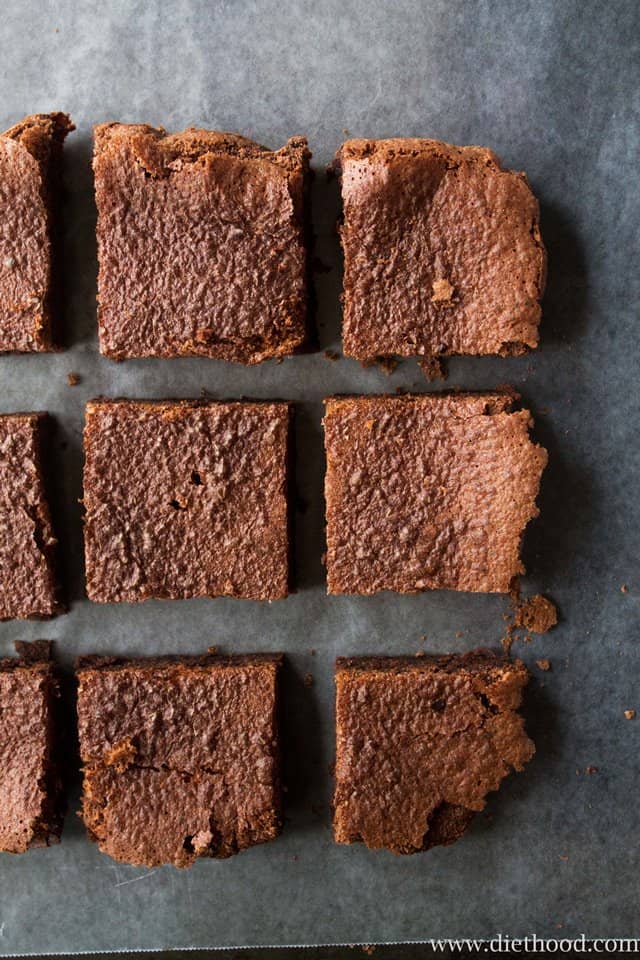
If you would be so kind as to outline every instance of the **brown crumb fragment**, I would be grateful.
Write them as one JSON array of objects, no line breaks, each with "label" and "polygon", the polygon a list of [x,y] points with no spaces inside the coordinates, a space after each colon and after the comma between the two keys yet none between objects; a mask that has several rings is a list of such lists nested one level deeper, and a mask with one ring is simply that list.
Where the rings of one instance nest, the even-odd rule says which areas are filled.
[{"label": "brown crumb fragment", "polygon": [[557,610],[554,604],[547,598],[541,595],[536,595],[525,600],[518,602],[514,612],[514,627],[523,629],[540,634],[545,633],[557,624]]},{"label": "brown crumb fragment", "polygon": [[551,670],[551,664],[550,660],[545,658],[545,659],[536,660],[536,666],[541,670],[545,672]]},{"label": "brown crumb fragment", "polygon": [[621,585],[620,590],[621,593],[626,594],[629,592],[629,588],[627,584],[626,583]]},{"label": "brown crumb fragment", "polygon": [[[569,860],[569,856],[567,855],[559,855],[559,859],[564,862],[566,862]],[[558,927],[563,926],[561,925],[555,925]]]},{"label": "brown crumb fragment", "polygon": [[442,360],[435,357],[423,357],[418,360],[418,364],[426,380],[430,382],[437,380],[446,380],[448,375],[447,371]]},{"label": "brown crumb fragment", "polygon": [[446,304],[451,303],[454,292],[454,288],[450,282],[445,278],[436,278],[432,284],[432,293],[431,302]]},{"label": "brown crumb fragment", "polygon": [[627,720],[631,720],[635,718],[636,717],[636,713],[635,709],[627,709],[625,710],[624,711],[624,715]]},{"label": "brown crumb fragment", "polygon": [[397,358],[390,356],[380,356],[375,358],[374,362],[388,377],[395,371],[398,366],[399,362]]},{"label": "brown crumb fragment", "polygon": [[81,378],[79,374],[75,372],[69,372],[67,375],[68,384],[73,387],[77,385],[81,382]]},{"label": "brown crumb fragment", "polygon": [[376,948],[375,945],[369,944],[361,944],[361,948],[364,953],[370,956],[374,953]]},{"label": "brown crumb fragment", "polygon": [[137,754],[137,750],[131,738],[126,738],[119,742],[109,751],[104,756],[103,761],[107,766],[112,767],[119,773],[124,773],[134,762]]},{"label": "brown crumb fragment", "polygon": [[592,775],[597,773],[598,772],[598,768],[596,766],[592,765],[588,765],[585,769],[585,773],[588,775]]},{"label": "brown crumb fragment", "polygon": [[340,358],[340,354],[336,351],[328,349],[324,351],[324,355],[326,359],[332,362],[336,361]]},{"label": "brown crumb fragment", "polygon": [[312,686],[314,682],[314,676],[310,673],[306,673],[303,678],[303,682],[304,686],[308,688]]}]

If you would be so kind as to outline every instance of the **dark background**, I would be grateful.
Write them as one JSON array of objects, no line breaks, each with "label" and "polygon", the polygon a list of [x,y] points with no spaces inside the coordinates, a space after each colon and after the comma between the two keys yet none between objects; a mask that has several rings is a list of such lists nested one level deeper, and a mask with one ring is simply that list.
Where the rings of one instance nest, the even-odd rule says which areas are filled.
[{"label": "dark background", "polygon": [[[184,874],[169,867],[150,872],[115,864],[89,844],[76,817],[77,785],[61,846],[0,859],[0,953],[417,940],[433,937],[537,936],[631,936],[637,926],[639,817],[637,799],[640,719],[625,721],[624,709],[640,709],[638,634],[638,253],[638,73],[640,5],[635,2],[402,0],[384,3],[365,0],[165,3],[8,0],[0,17],[2,120],[8,126],[29,112],[68,109],[79,128],[68,140],[65,175],[66,351],[55,356],[0,357],[1,410],[49,409],[59,425],[54,455],[55,511],[73,609],[50,624],[0,623],[0,654],[7,654],[16,638],[52,637],[68,672],[77,653],[200,652],[213,643],[232,651],[283,649],[288,655],[284,693],[288,782],[287,821],[282,839],[225,862],[201,862]],[[323,579],[322,398],[329,393],[442,388],[425,382],[413,360],[402,363],[391,377],[343,358],[329,363],[322,351],[339,348],[340,255],[334,231],[339,198],[322,171],[345,136],[410,135],[489,145],[513,168],[525,169],[541,202],[543,235],[550,257],[540,350],[525,358],[451,360],[447,387],[486,388],[513,383],[536,415],[536,434],[551,456],[539,499],[542,514],[527,531],[525,592],[546,592],[558,603],[562,619],[555,631],[513,649],[533,670],[524,713],[539,752],[524,774],[509,778],[462,842],[410,858],[332,844],[330,807],[333,748],[333,660],[337,654],[465,651],[479,644],[499,648],[506,598],[441,592],[414,597],[325,597]],[[95,227],[90,170],[91,124],[110,119],[151,122],[175,130],[191,124],[237,131],[275,148],[294,133],[308,135],[317,171],[313,201],[318,256],[332,269],[317,276],[320,352],[250,369],[204,360],[110,362],[98,356],[95,323]],[[80,516],[83,405],[93,395],[198,397],[204,388],[211,396],[285,397],[297,402],[299,594],[273,606],[227,600],[98,607],[84,600]],[[534,666],[540,657],[552,660],[549,674]],[[80,386],[68,387],[67,372],[79,372]]]}]

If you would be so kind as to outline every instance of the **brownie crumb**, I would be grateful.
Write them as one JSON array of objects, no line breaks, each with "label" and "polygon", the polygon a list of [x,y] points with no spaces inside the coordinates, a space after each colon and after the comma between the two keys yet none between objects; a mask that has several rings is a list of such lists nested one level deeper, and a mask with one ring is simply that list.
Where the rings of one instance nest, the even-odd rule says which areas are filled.
[{"label": "brownie crumb", "polygon": [[418,364],[425,378],[429,382],[440,380],[445,381],[449,375],[442,361],[435,357],[424,357],[418,360]]},{"label": "brownie crumb", "polygon": [[314,680],[314,676],[310,673],[306,673],[303,678],[303,682],[304,686],[308,688],[313,686]]},{"label": "brownie crumb", "polygon": [[622,584],[620,588],[620,592],[624,594],[626,594],[629,592],[629,588],[627,584]]},{"label": "brownie crumb", "polygon": [[523,628],[537,634],[544,634],[558,623],[557,610],[553,602],[541,595],[536,595],[518,603],[514,612],[514,627]]},{"label": "brownie crumb", "polygon": [[551,670],[551,663],[549,659],[541,659],[536,661],[536,666],[541,670],[545,672]]},{"label": "brownie crumb", "polygon": [[334,362],[340,358],[340,354],[336,351],[328,349],[324,351],[324,355],[327,360]]},{"label": "brownie crumb", "polygon": [[588,765],[585,769],[585,773],[588,775],[592,775],[597,773],[598,772],[598,768],[596,766],[592,765]]},{"label": "brownie crumb", "polygon": [[72,387],[77,385],[81,382],[81,378],[79,374],[75,372],[69,372],[67,375],[68,384]]},{"label": "brownie crumb", "polygon": [[[374,362],[388,377],[395,371],[399,364],[399,360],[392,356],[380,356],[375,358]],[[364,364],[367,366],[370,364]]]},{"label": "brownie crumb", "polygon": [[624,711],[624,715],[627,720],[631,720],[635,718],[636,717],[636,713],[635,709],[628,709]]}]

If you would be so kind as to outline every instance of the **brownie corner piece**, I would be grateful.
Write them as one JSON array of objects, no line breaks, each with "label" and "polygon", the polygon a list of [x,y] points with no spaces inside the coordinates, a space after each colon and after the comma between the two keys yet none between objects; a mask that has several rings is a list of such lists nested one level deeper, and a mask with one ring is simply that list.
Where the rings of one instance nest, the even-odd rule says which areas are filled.
[{"label": "brownie corner piece", "polygon": [[16,644],[19,656],[0,660],[0,818],[0,852],[22,853],[34,847],[50,845],[59,841],[63,822],[64,806],[57,760],[57,714],[58,682],[50,654],[50,644],[46,641]]},{"label": "brownie corner piece", "polygon": [[64,610],[56,574],[56,542],[51,521],[45,484],[43,454],[48,439],[49,417],[44,413],[0,414],[0,485],[3,491],[0,500],[0,523],[4,531],[0,541],[0,619],[43,619],[55,616]]},{"label": "brownie corner piece", "polygon": [[350,140],[343,144],[334,163],[341,176],[344,216],[341,234],[345,262],[343,335],[344,353],[366,363],[380,356],[506,355],[523,353],[537,346],[542,297],[546,279],[546,256],[539,229],[539,207],[524,174],[504,169],[495,153],[483,147],[457,147],[434,140],[397,138],[386,140]]},{"label": "brownie corner piece", "polygon": [[65,137],[75,128],[67,114],[60,113],[31,115],[0,135],[0,214],[3,226],[0,242],[0,352],[46,352],[55,349],[58,281],[56,259],[57,232],[56,216],[59,204],[60,161]]},{"label": "brownie corner piece", "polygon": [[496,393],[340,397],[327,399],[324,421],[327,462],[325,481],[327,528],[327,583],[329,593],[371,594],[384,590],[406,593],[434,589],[448,589],[476,592],[509,592],[515,577],[525,571],[519,554],[526,523],[538,514],[536,499],[547,453],[528,436],[532,419],[528,410],[518,409],[516,394]]},{"label": "brownie corner piece", "polygon": [[284,402],[131,401],[100,400],[89,403],[86,410],[84,488],[86,581],[89,598],[98,602],[137,602],[151,598],[164,599],[229,596],[243,599],[277,600],[290,593],[289,470],[289,440],[292,406]]},{"label": "brownie corner piece", "polygon": [[99,331],[100,351],[109,358],[204,356],[250,364],[298,352],[307,342],[309,289],[308,276],[310,151],[303,136],[290,139],[280,150],[272,151],[238,135],[192,128],[169,136],[163,129],[142,125],[113,123],[98,126],[95,131],[94,169],[97,210]]},{"label": "brownie corner piece", "polygon": [[503,779],[512,771],[521,771],[535,751],[518,710],[529,673],[520,661],[510,661],[483,650],[468,654],[434,657],[361,657],[336,661],[336,779],[334,803],[334,834],[337,843],[363,842],[372,849],[385,848],[397,854],[408,854],[455,842],[464,834],[476,813],[484,808],[487,794],[498,789]]},{"label": "brownie corner piece", "polygon": [[275,839],[281,831],[281,797],[278,722],[278,677],[282,658],[281,654],[129,660],[96,658],[78,666],[78,726],[83,775],[82,816],[91,838],[97,842],[101,851],[122,862],[150,867],[166,863],[188,868],[199,857],[225,858],[254,845]]}]

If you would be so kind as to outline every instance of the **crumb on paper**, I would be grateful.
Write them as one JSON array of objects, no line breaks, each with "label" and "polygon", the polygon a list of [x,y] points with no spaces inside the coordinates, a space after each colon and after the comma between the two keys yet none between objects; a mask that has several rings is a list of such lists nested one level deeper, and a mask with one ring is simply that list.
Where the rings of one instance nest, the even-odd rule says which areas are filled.
[{"label": "crumb on paper", "polygon": [[536,666],[541,670],[545,672],[551,670],[551,664],[550,660],[545,658],[545,659],[536,660]]},{"label": "crumb on paper", "polygon": [[620,592],[624,594],[626,594],[629,592],[629,588],[627,584],[623,583],[620,587]]},{"label": "crumb on paper", "polygon": [[405,395],[409,392],[406,388],[402,386],[398,386],[395,390],[396,395]]},{"label": "crumb on paper", "polygon": [[430,382],[437,380],[446,381],[448,374],[444,362],[436,357],[423,357],[418,360],[418,364],[426,380]]},{"label": "crumb on paper", "polygon": [[211,645],[207,648],[207,652],[212,655],[216,655],[218,653],[218,649],[219,649],[217,645]]},{"label": "crumb on paper", "polygon": [[67,373],[67,378],[69,386],[74,386],[78,385],[81,381],[80,375],[76,372],[71,372]]},{"label": "crumb on paper", "polygon": [[375,362],[382,371],[389,377],[396,369],[398,367],[399,361],[395,358],[391,356],[379,356],[381,357],[376,357]]},{"label": "crumb on paper", "polygon": [[328,360],[332,362],[339,360],[340,356],[338,352],[334,350],[326,349],[324,352],[324,357]]},{"label": "crumb on paper", "polygon": [[514,627],[525,629],[534,633],[541,634],[545,633],[557,624],[558,620],[557,610],[552,601],[539,594],[524,600],[517,600],[514,612]]},{"label": "crumb on paper", "polygon": [[426,655],[425,651],[421,650],[422,651],[418,651],[413,655],[418,658],[423,657],[427,656]]},{"label": "crumb on paper", "polygon": [[446,304],[451,303],[454,292],[454,286],[445,278],[436,278],[432,284],[432,294],[431,301],[434,303],[439,303]]},{"label": "crumb on paper", "polygon": [[370,956],[374,953],[376,948],[375,945],[369,944],[361,944],[361,948],[364,953]]},{"label": "crumb on paper", "polygon": [[570,856],[562,854],[564,855],[559,855],[559,859],[564,862],[567,862],[569,859],[569,857]]},{"label": "crumb on paper", "polygon": [[463,637],[464,635],[464,631],[459,630],[455,632],[455,637],[459,639]]},{"label": "crumb on paper", "polygon": [[316,652],[315,648],[311,648],[310,651],[310,655],[315,658]]},{"label": "crumb on paper", "polygon": [[596,766],[589,764],[585,769],[585,773],[588,775],[592,775],[598,773],[598,769]]},{"label": "crumb on paper", "polygon": [[303,682],[304,686],[308,688],[313,686],[314,680],[314,676],[310,673],[306,673],[303,678]]},{"label": "crumb on paper", "polygon": [[624,711],[624,715],[625,719],[630,720],[634,719],[636,716],[636,710],[634,709],[627,709],[625,710]]}]

